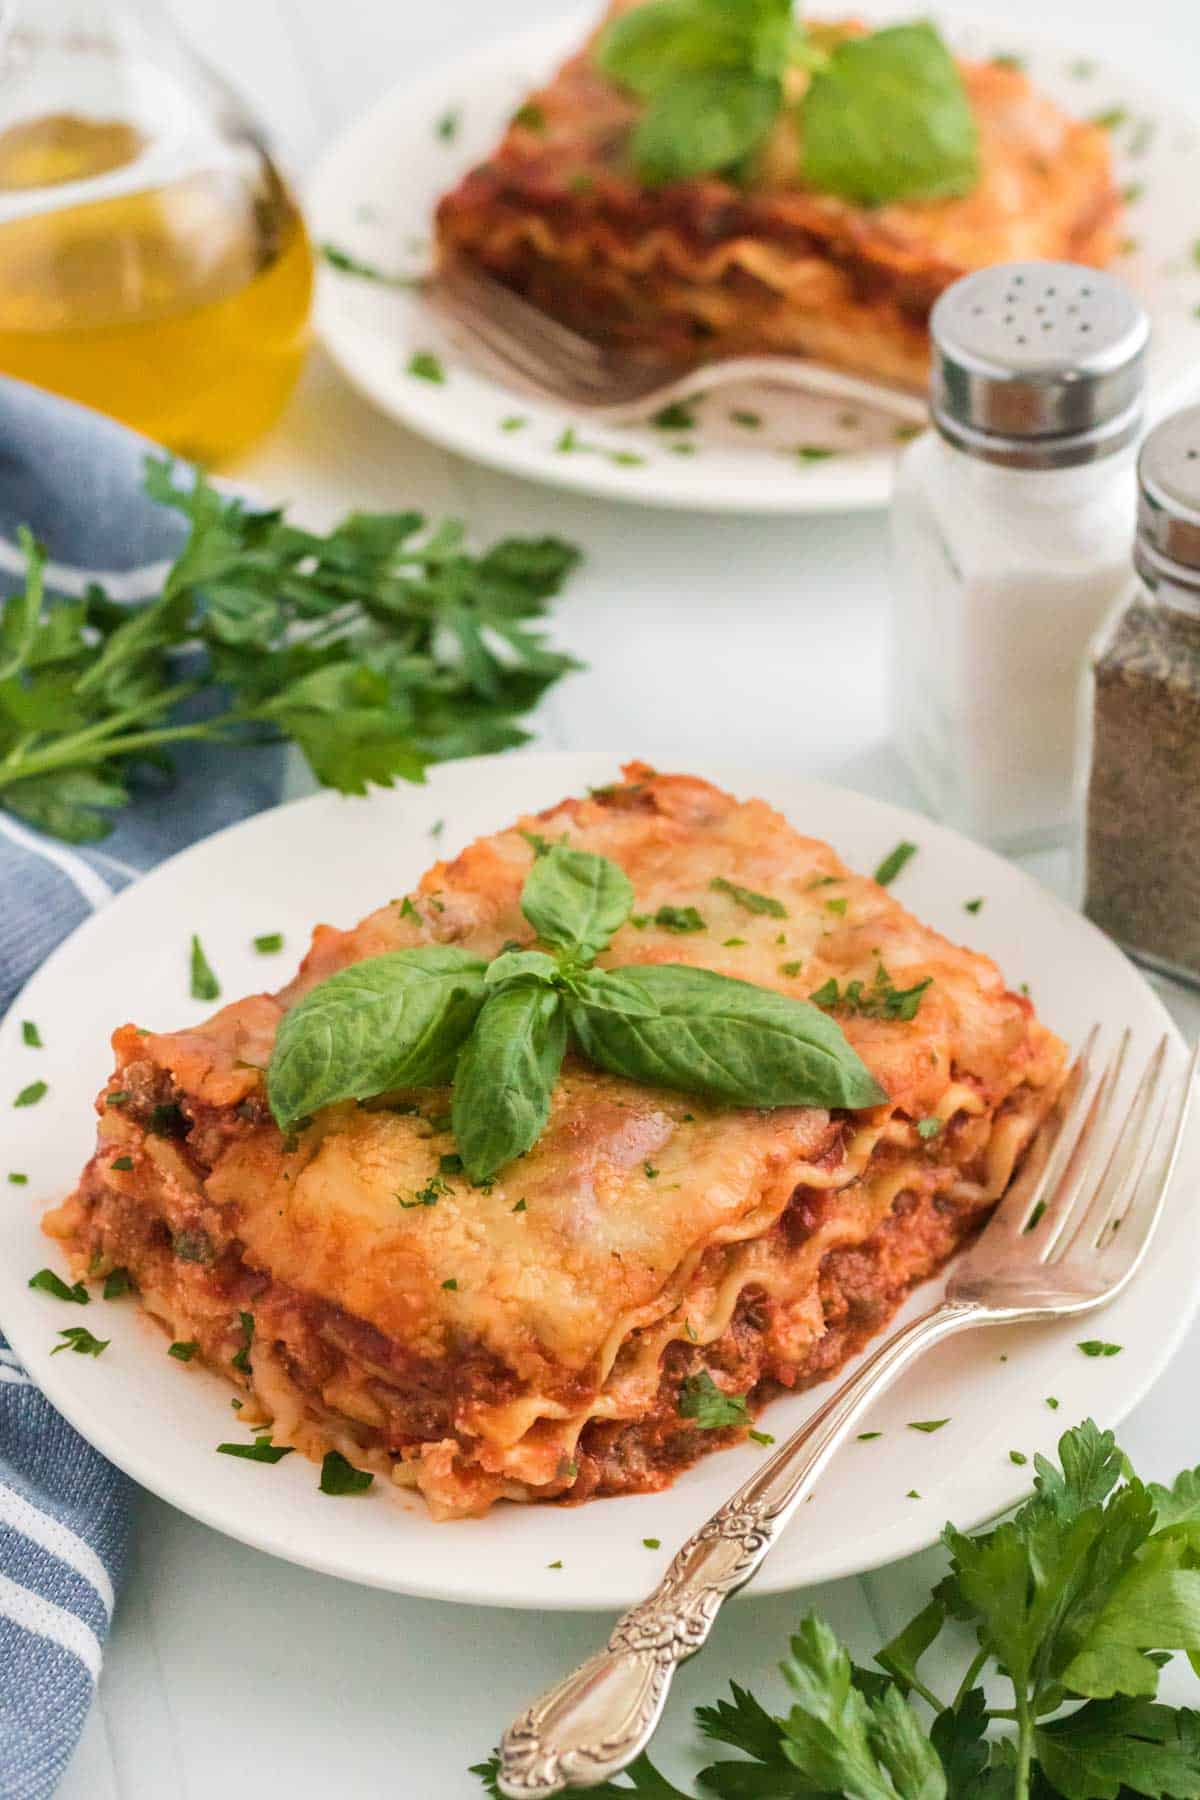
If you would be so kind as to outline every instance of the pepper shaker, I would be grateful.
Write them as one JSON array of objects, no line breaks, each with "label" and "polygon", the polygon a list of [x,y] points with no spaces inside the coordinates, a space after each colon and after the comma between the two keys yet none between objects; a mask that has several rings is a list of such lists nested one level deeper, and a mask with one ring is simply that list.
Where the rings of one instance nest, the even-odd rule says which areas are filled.
[{"label": "pepper shaker", "polygon": [[970,834],[1011,852],[1069,841],[1079,778],[1078,696],[1090,641],[1126,581],[1134,523],[1133,447],[1141,423],[1148,322],[1139,303],[1121,281],[1095,270],[1065,263],[1029,262],[996,266],[962,278],[944,293],[932,311],[932,430],[913,442],[900,462],[893,500],[893,714],[898,743],[932,812]]},{"label": "pepper shaker", "polygon": [[1085,912],[1141,962],[1200,987],[1200,405],[1163,420],[1146,438],[1138,463],[1138,516],[1134,558],[1136,575],[1094,647],[1088,694],[1092,739],[1085,814]]}]

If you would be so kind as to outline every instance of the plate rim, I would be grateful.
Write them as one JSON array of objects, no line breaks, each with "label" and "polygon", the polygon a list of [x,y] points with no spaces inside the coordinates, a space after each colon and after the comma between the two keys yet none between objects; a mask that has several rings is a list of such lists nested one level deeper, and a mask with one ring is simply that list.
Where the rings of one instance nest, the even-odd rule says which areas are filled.
[{"label": "plate rim", "polygon": [[[880,447],[864,451],[839,466],[856,476],[828,492],[829,469],[819,464],[794,488],[762,482],[761,471],[750,469],[742,481],[712,478],[706,490],[688,482],[688,469],[657,471],[653,482],[632,482],[604,462],[526,453],[518,440],[477,436],[467,418],[423,409],[415,392],[408,406],[403,385],[380,384],[369,368],[371,334],[339,315],[335,271],[319,268],[313,320],[321,345],[344,377],[373,408],[428,442],[512,479],[637,507],[720,516],[817,517],[883,510],[888,505],[899,453]],[[594,24],[594,7],[573,6],[566,14],[547,17],[512,32],[491,34],[464,56],[442,57],[415,77],[394,82],[326,146],[306,178],[303,190],[316,237],[324,238],[325,214],[340,211],[336,197],[343,163],[358,163],[357,147],[404,110],[423,105],[431,115],[450,100],[457,85],[468,95],[476,90],[499,57],[552,58],[566,53]],[[1142,76],[1129,76],[1108,58],[1091,56],[1099,86],[1108,75],[1121,82],[1123,96],[1152,111],[1161,129],[1195,135],[1195,122],[1179,103]],[[1069,61],[1083,54],[1055,35],[1022,25],[1015,29],[991,14],[957,20],[960,31]],[[1193,363],[1173,369],[1150,396],[1150,419],[1178,402],[1196,380]],[[867,0],[864,16],[886,22],[912,13],[908,0]],[[489,377],[497,397],[519,394]],[[942,3],[934,10],[937,23],[947,24]]]},{"label": "plate rim", "polygon": [[[67,1367],[54,1364],[50,1351],[4,1323],[5,1335],[39,1391],[85,1440],[142,1487],[197,1521],[257,1550],[334,1578],[418,1598],[507,1609],[582,1612],[613,1611],[628,1603],[620,1596],[606,1599],[591,1591],[533,1592],[515,1582],[481,1594],[392,1567],[373,1572],[341,1567],[336,1555],[287,1544],[281,1511],[249,1509],[233,1518],[218,1499],[211,1503],[183,1489],[154,1456],[153,1440],[131,1442],[91,1416],[86,1388],[72,1385]],[[1099,928],[1011,860],[934,819],[885,799],[815,777],[719,757],[703,761],[701,776],[748,795],[779,781],[880,812],[890,831],[923,833],[925,842],[964,846],[1070,925],[1117,958],[1123,955]],[[202,858],[214,844],[267,828],[278,813],[317,812],[331,805],[372,805],[325,789],[269,808],[224,827],[164,860],[79,924],[49,955],[15,998],[0,1028],[0,1057],[7,1055],[26,996],[56,976],[58,963],[106,925],[127,895],[173,879],[181,867]],[[815,1584],[867,1574],[932,1548],[938,1538],[921,1531],[904,1550],[854,1552],[852,1536],[829,1568],[798,1578],[784,1574],[782,1559],[770,1560],[741,1598],[800,1591]],[[1102,1427],[1115,1428],[1138,1406],[1165,1371],[1200,1312],[1200,1282],[1165,1332],[1157,1337],[1139,1378],[1111,1405],[1092,1409]],[[500,764],[533,763],[560,775],[564,793],[629,759],[606,751],[534,750],[469,757],[439,767],[485,770]],[[995,1475],[999,1497],[983,1511],[955,1521],[959,1529],[972,1532],[1011,1509],[1031,1492],[1031,1478],[1014,1468],[1007,1489],[1003,1467]],[[1123,957],[1176,1050],[1187,1050],[1183,1036],[1142,971]],[[939,1278],[914,1290],[886,1330],[894,1330]],[[1200,1138],[1200,1115],[1194,1115],[1188,1138]],[[202,1372],[222,1393],[226,1386],[215,1372]],[[588,1509],[552,1509],[577,1517]],[[138,1309],[137,1323],[151,1328]],[[866,1353],[884,1339],[872,1338]],[[647,1589],[655,1576],[648,1568]]]}]

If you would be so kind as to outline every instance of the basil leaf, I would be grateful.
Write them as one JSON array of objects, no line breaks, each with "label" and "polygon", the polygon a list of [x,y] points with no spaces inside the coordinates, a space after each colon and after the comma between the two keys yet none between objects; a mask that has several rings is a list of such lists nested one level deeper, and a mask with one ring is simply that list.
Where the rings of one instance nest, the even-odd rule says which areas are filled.
[{"label": "basil leaf", "polygon": [[558,965],[554,958],[543,952],[532,950],[513,950],[504,952],[497,956],[488,967],[485,977],[485,985],[490,988],[506,981],[518,978],[531,978],[548,984],[558,973]]},{"label": "basil leaf", "polygon": [[674,965],[647,965],[612,972],[591,971],[573,983],[568,1002],[569,1021],[587,1057],[603,1068],[636,1081],[703,1095],[734,1105],[757,1107],[796,1105],[861,1108],[877,1105],[887,1097],[834,1022],[806,1002],[703,969]]},{"label": "basil leaf", "polygon": [[825,65],[814,73],[801,103],[803,179],[814,189],[869,205],[909,199],[926,199],[963,194],[974,186],[979,176],[978,131],[958,68],[937,31],[928,22],[893,27],[837,44]]},{"label": "basil leaf", "polygon": [[542,939],[585,960],[598,954],[628,917],[634,902],[633,886],[619,865],[602,856],[556,845],[537,858],[524,883],[520,909]]},{"label": "basil leaf", "polygon": [[770,75],[781,75],[786,59],[791,25],[791,0],[651,0],[610,21],[600,34],[593,56],[604,73],[644,98],[653,98],[686,74],[739,68]]},{"label": "basil leaf", "polygon": [[476,1183],[485,1181],[536,1142],[547,1122],[553,1089],[566,1047],[566,1019],[562,998],[553,988],[522,982],[494,993],[487,999],[458,1065],[453,1091],[452,1118],[454,1135],[467,1175]]},{"label": "basil leaf", "polygon": [[756,149],[771,130],[781,105],[780,80],[737,69],[714,69],[680,76],[652,102],[629,140],[631,160],[640,180],[654,186],[689,179],[699,175],[730,170]]},{"label": "basil leaf", "polygon": [[485,963],[454,946],[424,946],[367,959],[340,971],[314,987],[283,1017],[268,1069],[268,1098],[277,1123],[286,1130],[296,1121],[339,1099],[365,1099],[394,1088],[443,1085],[451,1079],[457,1054],[482,1004]]}]

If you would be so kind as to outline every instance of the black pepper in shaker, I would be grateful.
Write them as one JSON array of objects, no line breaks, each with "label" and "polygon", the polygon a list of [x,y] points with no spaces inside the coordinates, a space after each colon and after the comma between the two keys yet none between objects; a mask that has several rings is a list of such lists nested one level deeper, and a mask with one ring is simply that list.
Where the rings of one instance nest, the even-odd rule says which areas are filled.
[{"label": "black pepper in shaker", "polygon": [[1139,513],[1134,558],[1138,579],[1097,646],[1092,659],[1092,749],[1085,822],[1085,912],[1140,962],[1200,986],[1200,407],[1192,407],[1162,422],[1146,439],[1138,461]]}]

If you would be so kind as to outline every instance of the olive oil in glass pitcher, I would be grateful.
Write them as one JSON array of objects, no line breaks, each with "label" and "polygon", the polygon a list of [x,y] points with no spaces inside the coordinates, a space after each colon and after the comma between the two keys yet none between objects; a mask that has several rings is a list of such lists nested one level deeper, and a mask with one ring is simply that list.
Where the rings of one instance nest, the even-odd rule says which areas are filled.
[{"label": "olive oil in glass pitcher", "polygon": [[234,456],[273,423],[295,383],[305,350],[313,280],[312,257],[302,218],[257,129],[231,92],[186,47],[151,0],[0,0],[0,370],[108,413],[182,454],[210,464]]}]

